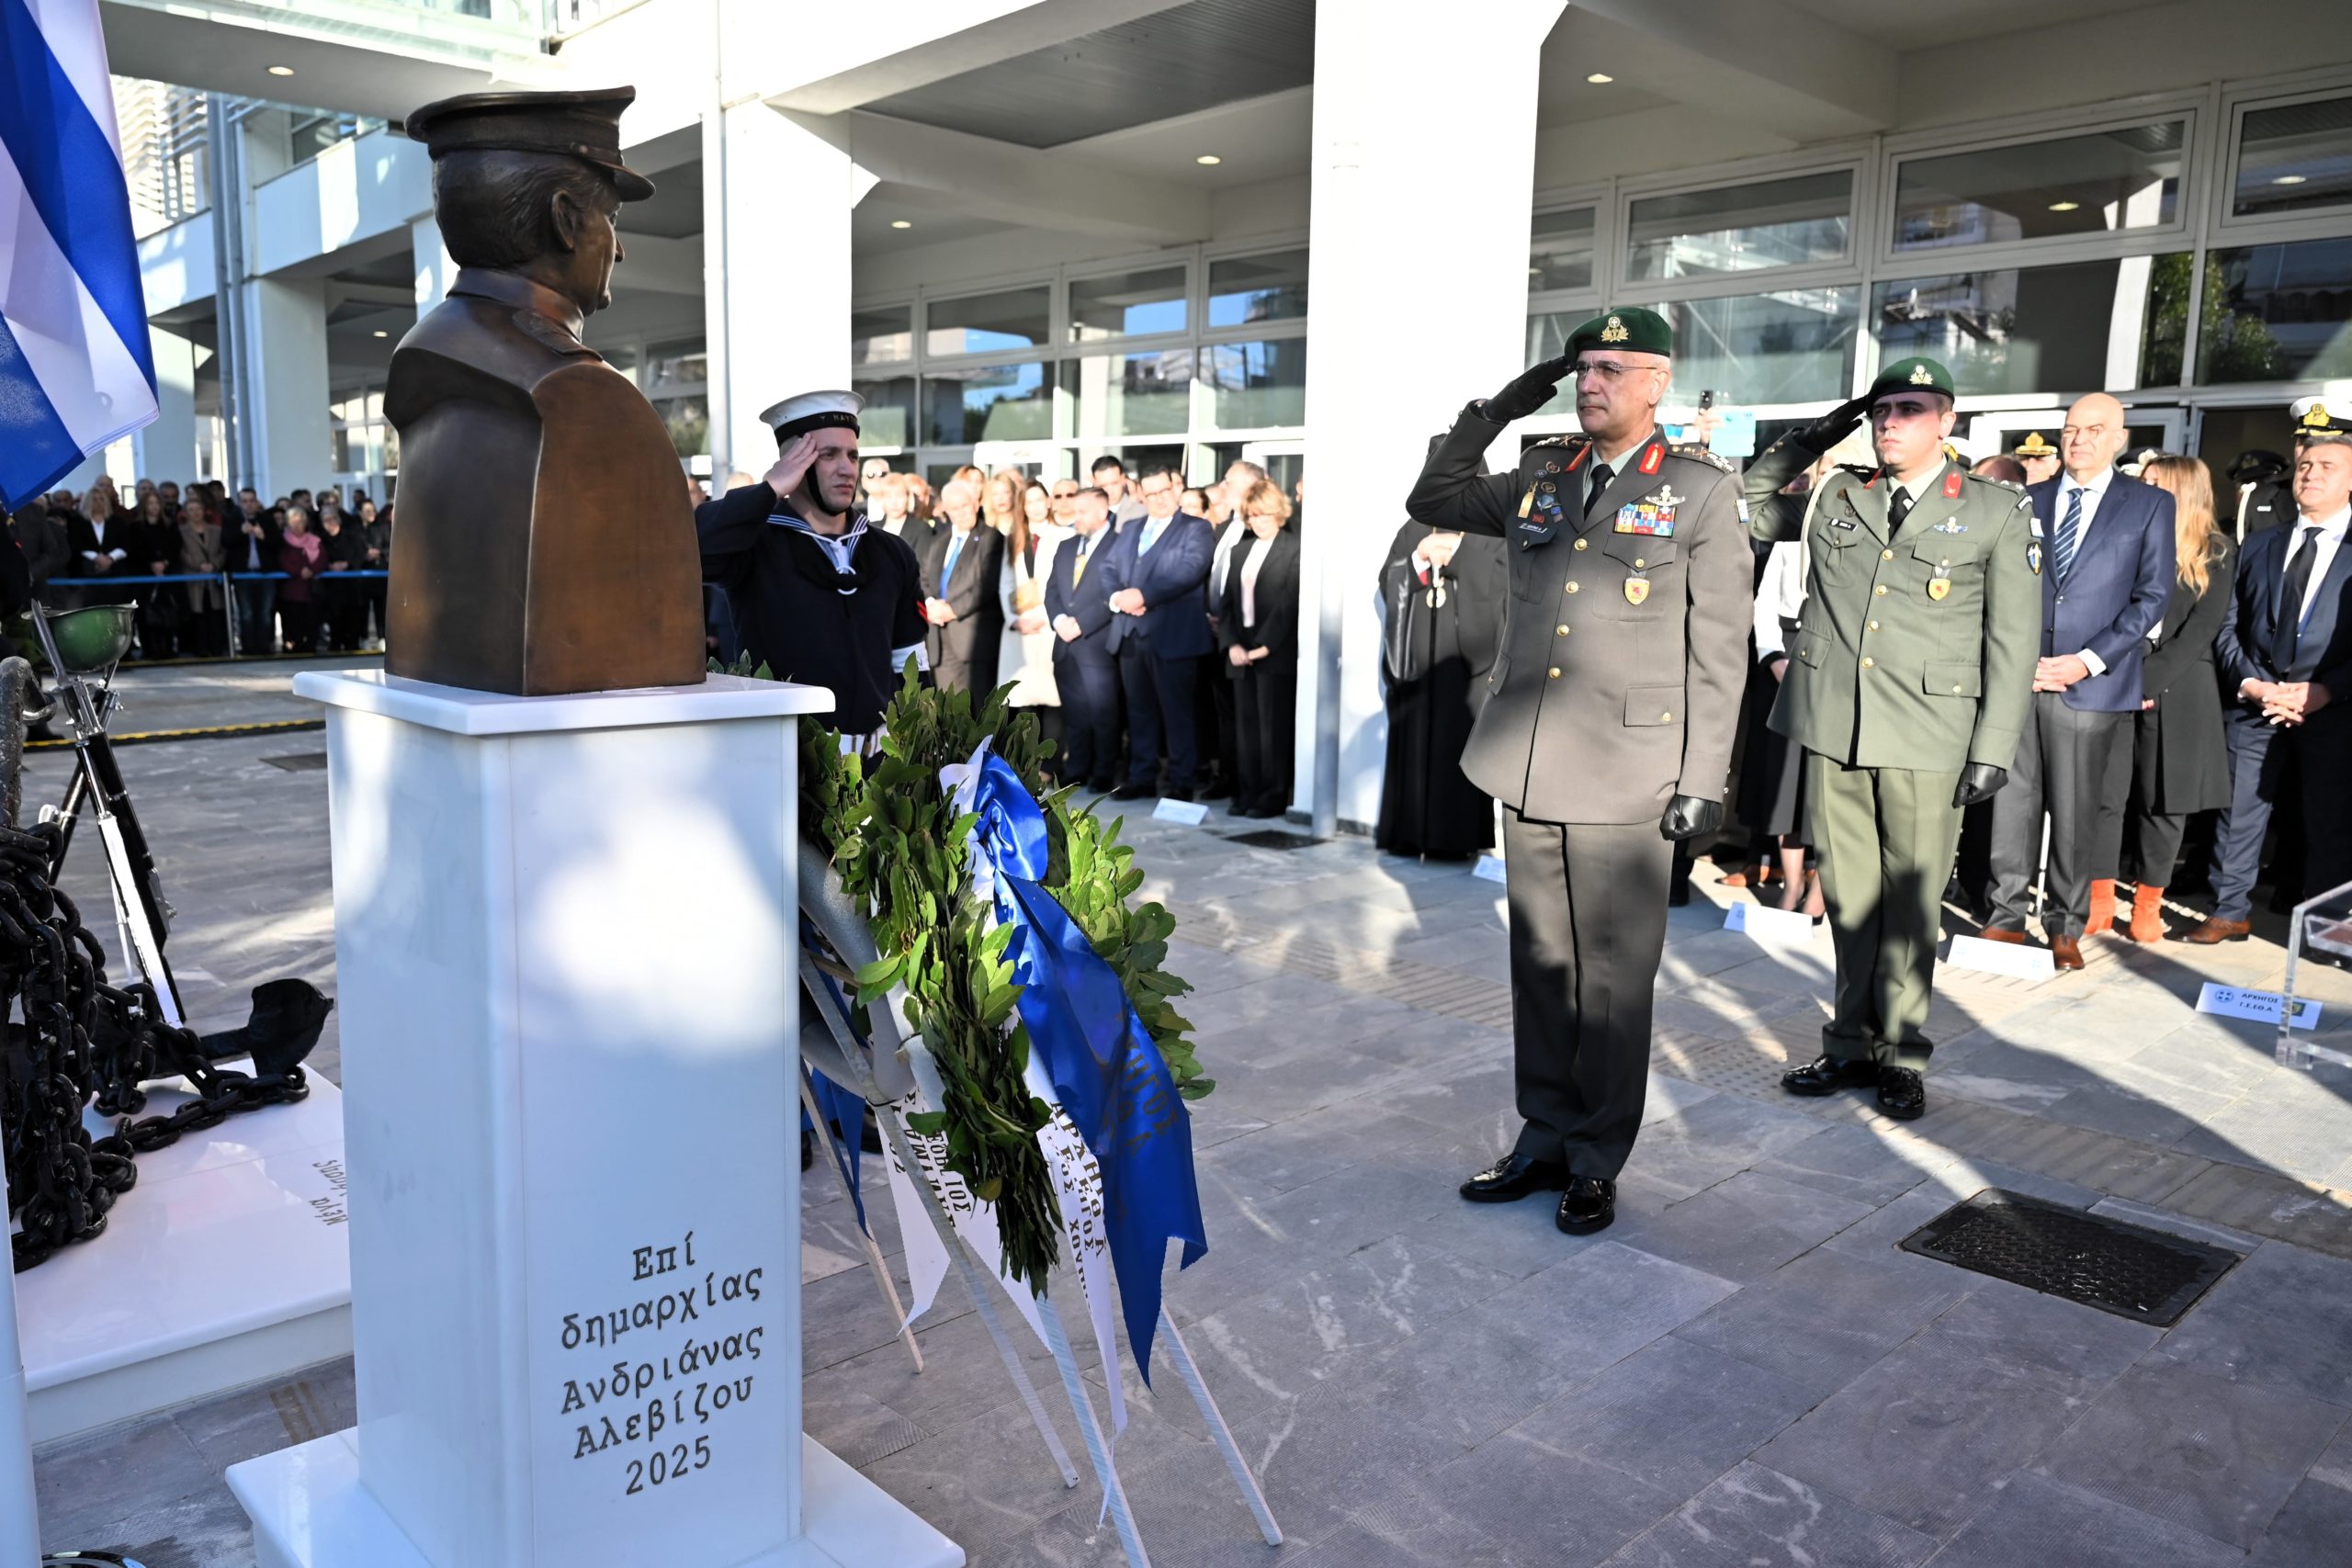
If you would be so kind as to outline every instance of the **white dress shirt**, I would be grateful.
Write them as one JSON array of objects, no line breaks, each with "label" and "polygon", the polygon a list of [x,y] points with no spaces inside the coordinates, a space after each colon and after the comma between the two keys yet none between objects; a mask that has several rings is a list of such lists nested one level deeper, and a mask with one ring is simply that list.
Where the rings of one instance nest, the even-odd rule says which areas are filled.
[{"label": "white dress shirt", "polygon": [[1223,604],[1231,557],[1236,547],[1250,535],[1245,520],[1237,513],[1219,532],[1215,546],[1207,602],[1212,614],[1216,613]]},{"label": "white dress shirt", "polygon": [[1245,630],[1255,626],[1255,605],[1254,590],[1264,560],[1273,542],[1272,536],[1253,537],[1253,541],[1240,567],[1242,624]]},{"label": "white dress shirt", "polygon": [[1753,626],[1758,660],[1766,661],[1787,653],[1781,621],[1798,619],[1806,595],[1807,558],[1801,541],[1784,541],[1773,545],[1755,599]]}]

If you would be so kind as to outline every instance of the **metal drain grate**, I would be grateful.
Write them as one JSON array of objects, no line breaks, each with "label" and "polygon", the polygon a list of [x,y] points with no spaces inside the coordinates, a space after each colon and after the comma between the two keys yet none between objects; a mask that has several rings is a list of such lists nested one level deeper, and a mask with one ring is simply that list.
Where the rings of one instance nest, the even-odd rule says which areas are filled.
[{"label": "metal drain grate", "polygon": [[2171,1326],[2239,1259],[2232,1252],[2003,1190],[1989,1189],[1948,1211],[1902,1241],[1903,1249],[2155,1326]]},{"label": "metal drain grate", "polygon": [[270,765],[289,772],[311,771],[324,771],[328,765],[327,752],[321,751],[292,754],[262,759]]},{"label": "metal drain grate", "polygon": [[1278,851],[1294,851],[1314,846],[1318,840],[1311,838],[1277,829],[1266,829],[1227,836],[1231,841],[1250,847]]}]

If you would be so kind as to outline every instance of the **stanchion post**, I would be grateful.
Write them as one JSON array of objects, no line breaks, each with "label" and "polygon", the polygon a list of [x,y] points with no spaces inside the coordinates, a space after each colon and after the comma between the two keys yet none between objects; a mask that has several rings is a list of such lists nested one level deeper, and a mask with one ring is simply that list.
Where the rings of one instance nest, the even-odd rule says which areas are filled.
[{"label": "stanchion post", "polygon": [[220,581],[223,593],[224,631],[227,637],[223,646],[232,659],[238,657],[239,651],[236,595],[230,571],[224,567],[220,575]]}]

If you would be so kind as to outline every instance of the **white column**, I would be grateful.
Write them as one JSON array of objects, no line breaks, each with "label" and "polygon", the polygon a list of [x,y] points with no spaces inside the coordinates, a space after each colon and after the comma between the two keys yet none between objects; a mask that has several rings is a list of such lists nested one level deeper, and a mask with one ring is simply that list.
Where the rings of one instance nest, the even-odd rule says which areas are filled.
[{"label": "white column", "polygon": [[254,427],[255,485],[266,502],[300,488],[316,490],[329,481],[332,469],[328,363],[323,283],[316,280],[258,277],[243,285],[250,342],[246,360],[252,378],[245,404]]},{"label": "white column", "polygon": [[420,318],[445,299],[458,266],[447,250],[436,218],[429,215],[411,222],[416,309]]},{"label": "white column", "polygon": [[[1321,832],[1337,819],[1370,824],[1378,813],[1385,727],[1378,688],[1377,573],[1431,436],[1446,428],[1464,401],[1491,394],[1522,367],[1540,51],[1566,0],[1491,0],[1450,11],[1444,28],[1327,27],[1317,28],[1309,265],[1312,326],[1306,399],[1312,523],[1302,536],[1310,609],[1304,628],[1318,652],[1302,664],[1297,772]],[[1480,85],[1474,110],[1440,94],[1397,92],[1399,82],[1474,81]],[[1399,242],[1415,231],[1438,234],[1436,243]]]},{"label": "white column", "polygon": [[156,420],[133,434],[133,464],[138,475],[161,482],[169,479],[187,485],[197,477],[194,398],[195,346],[192,341],[161,330],[151,329],[152,349],[156,374],[159,413]]},{"label": "white column", "polygon": [[850,385],[851,210],[872,183],[824,131],[754,101],[705,116],[705,288],[715,490],[731,467],[758,474],[774,459],[775,437],[757,417],[761,410],[793,393]]}]

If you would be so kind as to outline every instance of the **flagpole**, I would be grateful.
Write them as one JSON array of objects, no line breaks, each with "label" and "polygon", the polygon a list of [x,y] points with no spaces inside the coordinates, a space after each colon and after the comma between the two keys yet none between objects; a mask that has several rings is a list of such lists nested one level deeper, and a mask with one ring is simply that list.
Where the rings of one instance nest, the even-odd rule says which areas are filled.
[{"label": "flagpole", "polygon": [[[21,1348],[18,1336],[12,1271],[0,1278],[0,1568],[33,1568],[40,1560],[33,1468]],[[0,1198],[6,1198],[6,1172],[0,1170]],[[13,1258],[0,1253],[0,1268],[12,1266]]]}]

